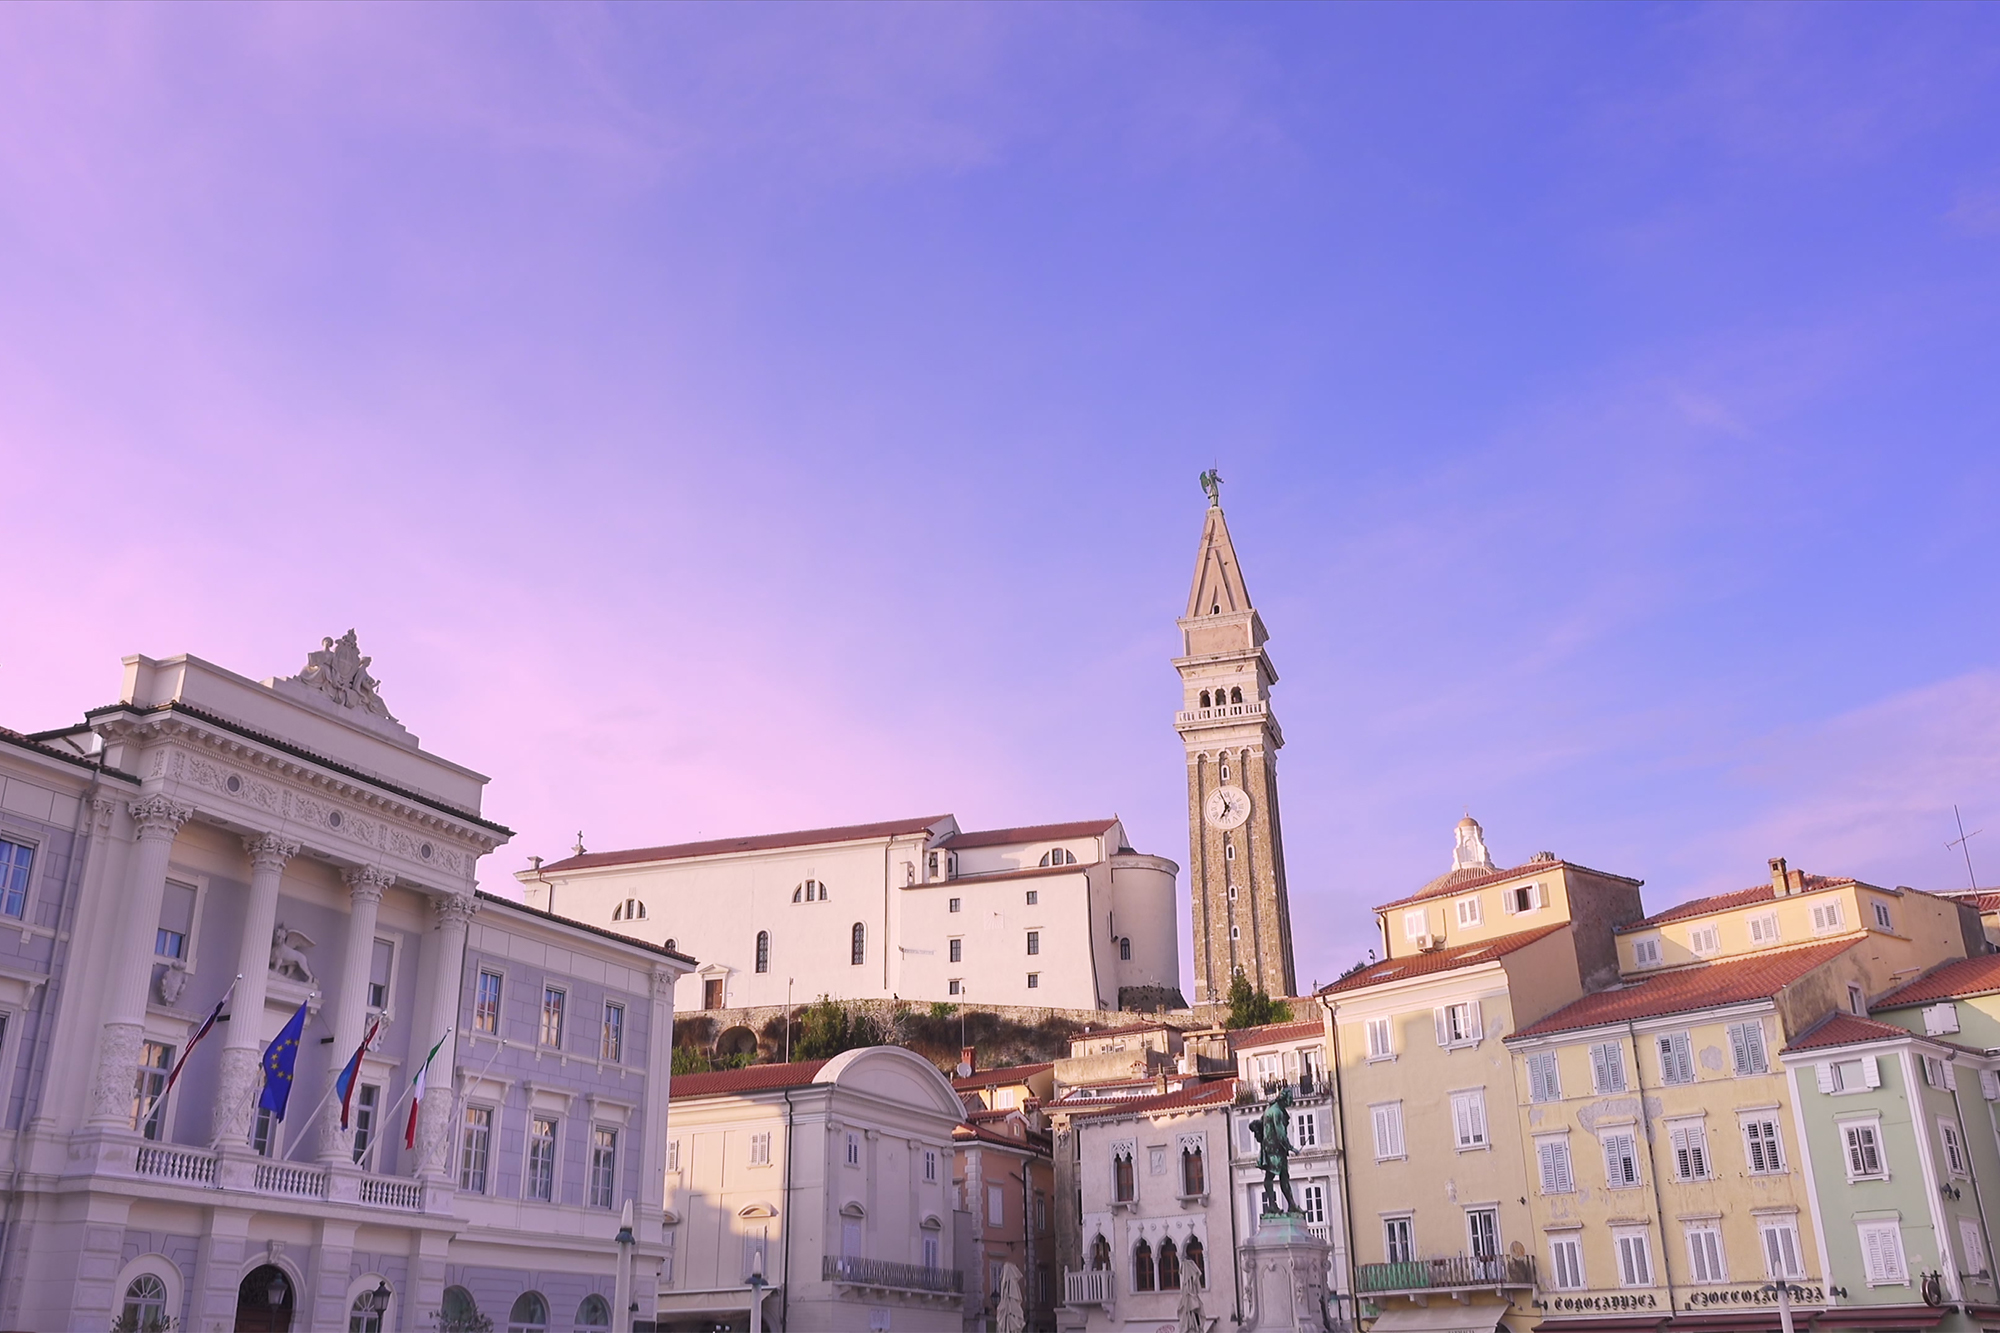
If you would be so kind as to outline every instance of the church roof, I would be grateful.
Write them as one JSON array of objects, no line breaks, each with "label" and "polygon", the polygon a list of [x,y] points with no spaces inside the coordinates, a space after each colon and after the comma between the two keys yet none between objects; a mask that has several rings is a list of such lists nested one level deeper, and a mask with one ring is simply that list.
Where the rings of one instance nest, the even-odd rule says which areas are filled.
[{"label": "church roof", "polygon": [[687,859],[819,844],[861,841],[926,832],[952,816],[944,815],[843,826],[720,839],[662,846],[576,855],[542,866],[543,871],[571,871],[616,865]]},{"label": "church roof", "polygon": [[1117,819],[1100,819],[1066,823],[959,832],[944,839],[940,845],[952,849],[969,849],[1029,842],[1052,841],[1099,836],[1107,832],[1117,823]]},{"label": "church roof", "polygon": [[1222,613],[1248,612],[1253,609],[1221,507],[1214,504],[1207,510],[1185,617],[1191,619],[1218,611]]},{"label": "church roof", "polygon": [[1322,988],[1319,994],[1342,994],[1375,985],[1396,982],[1490,962],[1567,928],[1568,923],[1559,922],[1532,930],[1518,932],[1483,941],[1448,947],[1434,951],[1396,957],[1369,965]]}]

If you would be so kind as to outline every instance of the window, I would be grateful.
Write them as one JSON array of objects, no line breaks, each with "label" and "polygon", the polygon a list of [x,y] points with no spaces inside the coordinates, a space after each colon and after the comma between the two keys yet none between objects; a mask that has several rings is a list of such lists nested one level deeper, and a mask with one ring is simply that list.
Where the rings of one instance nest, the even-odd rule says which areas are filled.
[{"label": "window", "polygon": [[1784,1164],[1780,1138],[1775,1119],[1759,1118],[1742,1121],[1746,1147],[1746,1159],[1753,1174],[1770,1174],[1784,1171]]},{"label": "window", "polygon": [[948,980],[948,994],[955,996],[963,994],[963,983],[961,978],[953,978]]},{"label": "window", "polygon": [[1113,1186],[1113,1198],[1115,1202],[1132,1202],[1136,1196],[1136,1175],[1133,1158],[1134,1149],[1130,1144],[1114,1149],[1112,1164]]},{"label": "window", "polygon": [[847,1166],[858,1168],[861,1164],[861,1142],[859,1133],[848,1131],[845,1136],[845,1162]]},{"label": "window", "polygon": [[1727,1281],[1720,1232],[1714,1224],[1688,1224],[1685,1233],[1693,1280],[1697,1282],[1722,1283]]},{"label": "window", "polygon": [[1503,908],[1510,914],[1519,914],[1531,911],[1538,907],[1547,905],[1546,891],[1542,886],[1531,884],[1505,890],[1502,895]]},{"label": "window", "polygon": [[1232,861],[1235,859],[1235,845],[1231,842],[1225,841],[1225,860]]},{"label": "window", "polygon": [[1531,1102],[1550,1102],[1561,1100],[1561,1092],[1558,1061],[1555,1052],[1545,1051],[1530,1054],[1527,1059]]},{"label": "window", "polygon": [[1847,984],[1848,1008],[1852,1014],[1865,1017],[1867,1013],[1867,1006],[1863,987],[1856,983],[1851,982]]},{"label": "window", "polygon": [[1476,897],[1457,900],[1456,911],[1458,924],[1462,927],[1471,927],[1481,924],[1482,917],[1480,900]]},{"label": "window", "polygon": [[371,953],[367,1008],[380,1012],[388,1008],[394,956],[394,945],[392,941],[378,938],[374,941]]},{"label": "window", "polygon": [[850,965],[861,966],[865,961],[865,925],[856,921],[851,927],[850,938]]},{"label": "window", "polygon": [[1026,934],[1026,953],[1031,956],[1040,954],[1040,932],[1036,930],[1028,930]]},{"label": "window", "polygon": [[625,1006],[621,1003],[607,1001],[604,1005],[600,1058],[606,1062],[617,1063],[622,1061],[623,1030],[625,1018]]},{"label": "window", "polygon": [[29,883],[35,849],[28,844],[0,838],[0,912],[9,917],[24,918]]},{"label": "window", "polygon": [[1488,1146],[1483,1090],[1475,1089],[1452,1094],[1451,1100],[1456,1146],[1461,1150],[1484,1148]]},{"label": "window", "polygon": [[1843,1124],[1842,1129],[1847,1155],[1847,1172],[1849,1180],[1886,1177],[1877,1127],[1871,1122]]},{"label": "window", "polygon": [[1405,1156],[1402,1110],[1400,1101],[1377,1105],[1371,1108],[1376,1160],[1400,1159]]},{"label": "window", "polygon": [[1957,1128],[1950,1120],[1939,1120],[1938,1127],[1946,1165],[1951,1175],[1962,1177],[1968,1175],[1965,1151]]},{"label": "window", "polygon": [[1879,1068],[1873,1055],[1855,1059],[1825,1063],[1816,1068],[1818,1090],[1823,1093],[1834,1094],[1857,1091],[1880,1086]]},{"label": "window", "polygon": [[1317,1126],[1317,1115],[1313,1110],[1293,1112],[1292,1121],[1292,1141],[1296,1149],[1314,1148],[1318,1146]]},{"label": "window", "polygon": [[257,1155],[267,1158],[277,1155],[280,1123],[271,1110],[263,1107],[258,1107],[254,1114],[249,1146]]},{"label": "window", "polygon": [[1926,1007],[1923,1011],[1924,1030],[1926,1034],[1934,1036],[1960,1032],[1960,1026],[1956,1014],[1956,1005],[1949,1000]]},{"label": "window", "polygon": [[1815,904],[1812,909],[1812,924],[1815,933],[1828,933],[1842,929],[1843,917],[1840,900],[1835,899]]},{"label": "window", "polygon": [[1863,1254],[1866,1279],[1870,1286],[1908,1284],[1908,1275],[1898,1222],[1861,1222],[1857,1228]]},{"label": "window", "polygon": [[1689,1034],[1685,1031],[1657,1035],[1656,1042],[1661,1080],[1664,1084],[1673,1085],[1689,1084],[1696,1081]]},{"label": "window", "polygon": [[1183,1262],[1184,1270],[1192,1273],[1194,1282],[1197,1287],[1205,1287],[1205,1254],[1200,1239],[1190,1234],[1183,1249]]},{"label": "window", "polygon": [[378,1085],[361,1084],[357,1087],[353,1118],[352,1159],[357,1163],[361,1162],[376,1137],[376,1128],[381,1102],[381,1089]]},{"label": "window", "polygon": [[1074,854],[1065,848],[1054,848],[1041,857],[1039,864],[1043,867],[1070,865],[1076,864],[1077,860]]},{"label": "window", "polygon": [[1005,1187],[999,1184],[989,1184],[987,1188],[986,1208],[987,1226],[997,1228],[1004,1225]]},{"label": "window", "polygon": [[1037,1190],[1034,1195],[1034,1225],[1036,1234],[1046,1234],[1049,1229],[1048,1197],[1045,1192]]},{"label": "window", "polygon": [[1619,1131],[1605,1134],[1602,1141],[1605,1156],[1607,1185],[1613,1189],[1634,1187],[1640,1183],[1635,1131]]},{"label": "window", "polygon": [[1620,1284],[1625,1287],[1646,1287],[1652,1285],[1648,1236],[1644,1231],[1622,1231],[1615,1233],[1615,1243],[1618,1260]]},{"label": "window", "polygon": [[948,900],[948,912],[953,913],[960,913],[962,906],[962,900],[957,897],[953,897]]},{"label": "window", "polygon": [[556,1142],[557,1124],[555,1118],[536,1116],[531,1119],[528,1141],[527,1171],[524,1184],[525,1196],[530,1199],[552,1201],[556,1158]]},{"label": "window", "polygon": [[195,890],[191,887],[170,881],[164,885],[160,920],[156,935],[155,957],[185,961],[188,955],[187,948],[194,916]]},{"label": "window", "polygon": [[1892,919],[1890,910],[1886,904],[1876,901],[1873,905],[1873,912],[1876,924],[1883,931],[1893,931]]},{"label": "window", "polygon": [[1307,1223],[1315,1225],[1324,1224],[1326,1220],[1326,1187],[1317,1181],[1302,1185],[1299,1197]]},{"label": "window", "polygon": [[1031,889],[1025,891],[1025,905],[1032,906],[1038,905],[1039,899],[1039,891]]},{"label": "window", "polygon": [[724,1006],[724,977],[710,977],[703,980],[703,1009],[718,1009]]},{"label": "window", "polygon": [[1927,1085],[1933,1088],[1955,1090],[1956,1078],[1949,1065],[1938,1057],[1926,1055],[1922,1057],[1923,1076]]},{"label": "window", "polygon": [[749,1165],[754,1166],[770,1166],[771,1159],[772,1134],[768,1131],[752,1133],[749,1137]]},{"label": "window", "polygon": [[1162,1239],[1158,1254],[1158,1288],[1163,1291],[1174,1291],[1180,1288],[1180,1267],[1178,1251],[1172,1239],[1168,1237]]},{"label": "window", "polygon": [[168,1292],[162,1279],[155,1274],[142,1273],[129,1284],[124,1295],[121,1326],[128,1329],[145,1329],[166,1328]]},{"label": "window", "polygon": [[1766,946],[1779,943],[1781,938],[1778,917],[1774,911],[1749,918],[1747,923],[1752,946]]},{"label": "window", "polygon": [[1551,1237],[1549,1242],[1551,1263],[1552,1285],[1556,1290],[1583,1290],[1586,1285],[1583,1274],[1580,1238],[1576,1235],[1566,1234]]},{"label": "window", "polygon": [[563,1042],[564,1016],[566,1005],[566,992],[561,988],[545,986],[542,1007],[539,1041],[541,1045],[560,1049]]},{"label": "window", "polygon": [[1760,1235],[1763,1245],[1767,1276],[1774,1278],[1793,1278],[1805,1276],[1796,1224],[1788,1219],[1766,1219],[1760,1222]]},{"label": "window", "polygon": [[815,879],[807,879],[794,891],[793,903],[821,901],[828,901],[828,890],[825,884]]},{"label": "window", "polygon": [[585,1297],[579,1306],[574,1322],[577,1329],[584,1330],[609,1327],[611,1323],[609,1303],[600,1295],[593,1294]]},{"label": "window", "polygon": [[1031,972],[1026,974],[1026,988],[1031,989],[1038,989],[1039,985],[1039,972]]},{"label": "window", "polygon": [[926,1183],[936,1183],[938,1179],[939,1157],[938,1152],[933,1149],[925,1149],[923,1156],[923,1175]]},{"label": "window", "polygon": [[548,1325],[548,1308],[545,1300],[539,1293],[531,1291],[523,1294],[513,1302],[508,1318],[508,1333],[546,1333]]},{"label": "window", "polygon": [[1634,939],[1633,950],[1635,965],[1641,967],[1657,966],[1661,961],[1661,946],[1658,936]]},{"label": "window", "polygon": [[[1240,938],[1240,929],[1237,925],[1232,924],[1229,929],[1229,938],[1235,940]],[[1231,886],[1232,894],[1235,886]]]},{"label": "window", "polygon": [[474,1013],[474,1027],[476,1031],[492,1034],[498,1034],[502,981],[500,974],[482,969],[478,975]]},{"label": "window", "polygon": [[1384,1219],[1384,1244],[1386,1261],[1392,1263],[1408,1263],[1414,1261],[1413,1218],[1405,1216]]},{"label": "window", "polygon": [[1120,961],[1130,961],[1132,957],[1131,941],[1129,937],[1124,937],[1119,940],[1120,954]]},{"label": "window", "polygon": [[1623,1049],[1621,1044],[1615,1041],[1591,1045],[1590,1050],[1594,1092],[1600,1095],[1625,1091],[1627,1086],[1623,1064]]},{"label": "window", "polygon": [[1695,927],[1690,932],[1690,949],[1696,956],[1709,956],[1720,952],[1719,933],[1717,926],[1711,923]]},{"label": "window", "polygon": [[1206,1193],[1206,1180],[1202,1149],[1199,1145],[1183,1145],[1180,1158],[1182,1197],[1192,1198]]},{"label": "window", "polygon": [[1574,1192],[1574,1182],[1567,1140],[1559,1138],[1537,1139],[1537,1153],[1540,1172],[1541,1191],[1544,1195],[1565,1194]]},{"label": "window", "polygon": [[1421,909],[1405,912],[1403,919],[1403,923],[1406,940],[1414,941],[1427,934],[1427,913]]},{"label": "window", "polygon": [[144,1117],[143,1137],[149,1141],[163,1138],[164,1093],[167,1076],[172,1066],[177,1047],[165,1043],[145,1041],[142,1045],[139,1063],[136,1072],[130,1120],[131,1129],[139,1130]]},{"label": "window", "polygon": [[1706,1179],[1710,1176],[1705,1127],[1698,1123],[1683,1123],[1670,1128],[1670,1140],[1675,1179],[1679,1181],[1692,1181]]},{"label": "window", "polygon": [[1368,1020],[1366,1026],[1368,1058],[1373,1060],[1394,1058],[1392,1021],[1387,1016]]},{"label": "window", "polygon": [[770,936],[768,931],[760,931],[756,934],[754,960],[754,971],[761,974],[770,972]]},{"label": "window", "polygon": [[953,963],[959,963],[963,961],[963,938],[953,937],[948,942],[948,953],[949,961]]},{"label": "window", "polygon": [[607,1209],[615,1207],[616,1178],[617,1130],[605,1127],[593,1127],[590,1168],[590,1206]]},{"label": "window", "polygon": [[1489,1260],[1496,1259],[1500,1252],[1497,1222],[1497,1210],[1485,1208],[1467,1210],[1469,1251],[1474,1258]]},{"label": "window", "polygon": [[1959,1221],[1960,1245],[1966,1273],[1975,1276],[1989,1276],[1989,1265],[1979,1224],[1975,1219],[1961,1217]]},{"label": "window", "polygon": [[936,1269],[940,1266],[941,1252],[940,1238],[934,1234],[926,1233],[922,1238],[923,1268]]},{"label": "window", "polygon": [[474,1193],[486,1193],[493,1112],[491,1107],[468,1106],[464,1114],[459,1185],[462,1190]]},{"label": "window", "polygon": [[1143,1237],[1137,1244],[1134,1250],[1134,1290],[1138,1292],[1152,1292],[1155,1288],[1155,1273],[1151,1247]]},{"label": "window", "polygon": [[1761,1020],[1728,1025],[1728,1034],[1731,1047],[1735,1074],[1739,1077],[1769,1073],[1765,1042],[1765,1035]]},{"label": "window", "polygon": [[1480,1007],[1477,1000],[1440,1007],[1436,1012],[1438,1045],[1453,1046],[1478,1044],[1482,1035]]}]

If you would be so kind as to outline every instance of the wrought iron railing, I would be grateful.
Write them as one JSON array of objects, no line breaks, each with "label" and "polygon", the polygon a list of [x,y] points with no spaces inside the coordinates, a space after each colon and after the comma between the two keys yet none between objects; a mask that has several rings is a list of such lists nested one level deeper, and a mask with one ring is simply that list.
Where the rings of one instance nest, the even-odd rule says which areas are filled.
[{"label": "wrought iron railing", "polygon": [[963,1276],[959,1270],[918,1266],[881,1260],[823,1255],[822,1279],[884,1289],[957,1295],[962,1292]]},{"label": "wrought iron railing", "polygon": [[1087,1305],[1109,1305],[1113,1298],[1112,1270],[1107,1269],[1064,1270],[1064,1282],[1065,1304],[1072,1307]]},{"label": "wrought iron railing", "polygon": [[1358,1265],[1355,1288],[1362,1292],[1420,1291],[1455,1288],[1535,1285],[1534,1258],[1530,1256],[1461,1256]]}]

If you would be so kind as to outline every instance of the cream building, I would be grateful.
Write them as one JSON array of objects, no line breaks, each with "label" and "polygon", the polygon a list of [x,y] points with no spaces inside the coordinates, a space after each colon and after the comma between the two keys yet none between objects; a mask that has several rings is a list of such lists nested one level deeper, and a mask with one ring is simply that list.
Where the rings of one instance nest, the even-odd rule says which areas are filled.
[{"label": "cream building", "polygon": [[970,832],[946,815],[870,824],[574,856],[517,872],[528,902],[701,958],[677,997],[682,1010],[804,1003],[822,995],[848,1000],[875,998],[1116,1010],[1124,997],[1179,989],[1175,863],[1131,849],[1118,819]]},{"label": "cream building", "polygon": [[676,1077],[666,1158],[666,1214],[669,1254],[660,1282],[657,1327],[662,1330],[748,1330],[760,1288],[766,1328],[956,1333],[963,1327],[963,1285],[952,1227],[954,1133],[965,1111],[947,1080],[923,1058],[897,1047],[852,1050],[831,1059]]},{"label": "cream building", "polygon": [[1343,1293],[1351,1291],[1344,1206],[1346,1190],[1341,1171],[1343,1156],[1334,1088],[1327,1062],[1323,1014],[1312,1018],[1228,1032],[1227,1039],[1238,1065],[1239,1087],[1248,1093],[1248,1100],[1232,1109],[1231,1165],[1238,1234],[1247,1237],[1255,1230],[1261,1210],[1262,1171],[1257,1164],[1259,1146],[1249,1126],[1281,1087],[1293,1090],[1290,1135],[1295,1152],[1289,1164],[1294,1196],[1313,1235],[1329,1244],[1328,1292]]}]

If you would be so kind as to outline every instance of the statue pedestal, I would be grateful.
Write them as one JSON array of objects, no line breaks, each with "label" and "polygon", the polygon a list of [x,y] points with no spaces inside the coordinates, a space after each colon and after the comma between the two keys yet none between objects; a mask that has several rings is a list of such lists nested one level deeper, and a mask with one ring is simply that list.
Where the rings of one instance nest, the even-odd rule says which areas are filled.
[{"label": "statue pedestal", "polygon": [[1243,1333],[1327,1333],[1326,1284],[1330,1244],[1311,1233],[1302,1214],[1264,1214],[1259,1217],[1257,1231],[1239,1247],[1239,1271],[1243,1289]]}]

